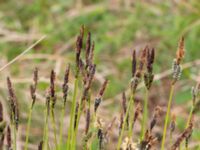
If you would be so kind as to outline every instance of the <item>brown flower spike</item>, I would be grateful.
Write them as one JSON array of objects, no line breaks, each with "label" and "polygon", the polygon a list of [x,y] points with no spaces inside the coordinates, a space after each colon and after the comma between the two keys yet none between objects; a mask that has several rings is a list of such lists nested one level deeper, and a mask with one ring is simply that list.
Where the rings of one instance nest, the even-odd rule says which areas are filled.
[{"label": "brown flower spike", "polygon": [[68,64],[66,68],[64,78],[64,82],[62,86],[63,94],[64,106],[66,103],[66,102],[68,94],[68,90],[69,86],[68,87],[69,77],[70,69],[70,65]]},{"label": "brown flower spike", "polygon": [[19,112],[17,99],[13,88],[12,85],[11,81],[9,77],[7,77],[7,84],[9,97],[10,107],[10,114],[11,122],[15,124],[16,129],[18,129],[19,119]]}]

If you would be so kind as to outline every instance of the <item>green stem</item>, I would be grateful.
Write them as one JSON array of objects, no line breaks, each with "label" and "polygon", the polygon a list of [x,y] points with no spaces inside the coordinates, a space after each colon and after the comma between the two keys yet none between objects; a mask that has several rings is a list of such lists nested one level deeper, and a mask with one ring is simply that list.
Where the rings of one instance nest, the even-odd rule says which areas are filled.
[{"label": "green stem", "polygon": [[29,138],[29,134],[30,128],[32,117],[32,112],[33,108],[32,105],[29,111],[28,121],[26,133],[26,139],[25,148],[23,149],[27,150],[28,146]]},{"label": "green stem", "polygon": [[169,98],[167,110],[167,113],[166,114],[164,127],[162,140],[161,149],[161,150],[165,150],[164,149],[165,142],[167,129],[170,113],[169,115],[170,112],[172,100],[173,95],[174,91],[174,85],[172,84],[171,86]]},{"label": "green stem", "polygon": [[45,122],[43,134],[43,142],[44,140],[43,148],[41,149],[46,150],[48,146],[48,130],[49,132],[48,127],[48,109],[46,106],[46,111],[44,112],[45,116]]},{"label": "green stem", "polygon": [[17,146],[16,142],[17,136],[16,127],[14,123],[13,122],[13,126],[14,136],[14,150],[17,150]]},{"label": "green stem", "polygon": [[[134,111],[130,113],[130,120],[129,129],[129,133],[128,134],[130,139],[132,137],[133,129],[133,123],[134,115]],[[130,110],[131,112],[134,108],[134,98],[133,100],[134,96],[132,95],[130,99],[131,103],[130,106]]]},{"label": "green stem", "polygon": [[143,140],[146,130],[147,121],[148,113],[148,99],[149,91],[147,88],[145,92],[144,109],[142,121],[142,130],[140,138],[141,142]]},{"label": "green stem", "polygon": [[129,112],[132,102],[131,99],[134,99],[131,97],[129,101],[127,110],[126,111],[125,118],[124,118],[122,127],[119,138],[117,146],[117,150],[120,150],[121,142],[122,144],[122,139],[126,124],[126,122]]},{"label": "green stem", "polygon": [[61,121],[60,126],[60,132],[59,136],[60,142],[59,143],[61,147],[63,140],[62,142],[63,138],[62,140],[63,134],[63,129],[64,119],[66,107],[66,104],[64,104],[62,111]]},{"label": "green stem", "polygon": [[51,119],[53,127],[54,133],[54,140],[56,148],[56,150],[58,150],[57,137],[56,133],[57,135],[56,129],[56,125],[54,113],[54,109],[52,107],[51,110]]},{"label": "green stem", "polygon": [[74,87],[73,97],[72,102],[72,108],[70,112],[70,124],[68,134],[67,145],[67,149],[69,149],[71,145],[71,137],[73,133],[74,129],[73,122],[74,124],[74,119],[75,115],[74,117],[75,113],[76,105],[76,100],[78,85],[78,78],[79,77],[75,78]]}]

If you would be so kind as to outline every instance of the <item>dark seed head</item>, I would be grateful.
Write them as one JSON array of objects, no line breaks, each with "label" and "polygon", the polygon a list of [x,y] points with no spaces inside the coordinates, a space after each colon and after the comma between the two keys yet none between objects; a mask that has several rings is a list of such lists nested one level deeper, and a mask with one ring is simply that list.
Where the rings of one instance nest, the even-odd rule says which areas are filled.
[{"label": "dark seed head", "polygon": [[69,77],[70,69],[70,65],[68,64],[65,71],[64,82],[62,87],[63,91],[63,92],[64,106],[65,104],[67,99],[68,93],[68,85]]},{"label": "dark seed head", "polygon": [[134,77],[136,72],[136,52],[137,51],[133,50],[132,57],[132,77]]},{"label": "dark seed head", "polygon": [[13,89],[11,81],[9,77],[7,77],[8,95],[9,94],[10,110],[10,114],[11,118],[10,116],[12,122],[16,124],[15,125],[16,129],[18,129],[19,117],[19,111],[18,104],[16,96],[14,92],[14,89]]}]

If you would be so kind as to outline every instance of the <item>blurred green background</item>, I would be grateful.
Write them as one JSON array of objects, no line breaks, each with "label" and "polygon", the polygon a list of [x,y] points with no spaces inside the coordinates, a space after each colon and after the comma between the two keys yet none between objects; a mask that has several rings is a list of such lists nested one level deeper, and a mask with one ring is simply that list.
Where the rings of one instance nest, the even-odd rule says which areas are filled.
[{"label": "blurred green background", "polygon": [[[178,84],[174,102],[176,102],[175,107],[179,107],[175,111],[178,117],[178,126],[181,131],[184,127],[184,120],[187,116],[191,102],[190,89],[199,81],[200,49],[200,4],[199,0],[171,0],[167,1],[153,0],[133,1],[135,0],[22,0],[18,1],[14,0],[0,0],[0,67],[1,67],[18,55],[43,35],[47,35],[47,37],[19,60],[0,73],[1,87],[1,98],[4,102],[6,98],[5,81],[5,76],[10,75],[18,88],[17,91],[21,96],[22,112],[22,122],[26,122],[28,99],[28,87],[32,81],[31,76],[33,69],[37,66],[40,70],[41,81],[40,86],[41,92],[39,96],[41,103],[44,101],[45,90],[48,85],[48,79],[51,69],[55,69],[58,76],[58,85],[61,85],[65,64],[74,62],[74,54],[75,40],[81,25],[85,25],[87,31],[92,32],[92,38],[95,42],[95,61],[97,65],[97,73],[96,78],[98,82],[94,86],[94,93],[97,91],[104,78],[108,78],[110,83],[105,95],[105,108],[108,114],[114,111],[119,111],[120,108],[118,104],[121,97],[120,92],[127,90],[131,75],[131,53],[134,48],[138,52],[147,45],[156,49],[156,62],[154,66],[154,71],[157,76],[157,79],[151,93],[152,101],[160,105],[165,105],[168,95],[168,87],[170,77],[166,71],[171,68],[172,61],[176,54],[177,44],[181,36],[185,37],[186,56],[183,63],[186,68],[183,72],[182,79]],[[41,118],[38,119],[38,115],[42,112],[43,107],[39,104],[35,106],[37,110],[35,117],[36,123],[41,123]],[[198,130],[193,134],[195,142],[200,140],[200,131]],[[36,127],[32,129],[35,137],[40,136],[40,131]],[[38,143],[38,139],[32,138],[33,148],[34,150],[35,142]],[[138,94],[139,99],[143,99],[142,89]],[[154,106],[150,104],[152,110]]]}]

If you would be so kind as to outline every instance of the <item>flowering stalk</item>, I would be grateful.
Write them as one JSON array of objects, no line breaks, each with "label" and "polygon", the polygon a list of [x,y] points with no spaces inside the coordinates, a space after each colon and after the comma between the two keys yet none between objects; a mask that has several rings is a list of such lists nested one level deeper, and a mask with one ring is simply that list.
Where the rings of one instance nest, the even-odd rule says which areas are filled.
[{"label": "flowering stalk", "polygon": [[175,83],[180,79],[181,73],[181,69],[182,71],[180,64],[180,63],[182,60],[184,56],[185,51],[184,48],[184,38],[181,38],[176,55],[176,59],[174,60],[172,68],[173,72],[173,82],[172,80],[170,91],[168,103],[166,116],[165,117],[165,122],[163,132],[163,134],[161,146],[161,150],[164,150],[165,141],[166,137],[167,128],[169,120],[171,106],[174,90]]},{"label": "flowering stalk", "polygon": [[17,141],[16,143],[17,137],[17,132],[19,121],[19,112],[17,100],[14,90],[12,86],[12,85],[11,81],[9,77],[7,77],[7,84],[9,97],[10,107],[10,114],[11,124],[13,129],[14,135],[14,142],[13,140],[14,146],[14,150],[17,150]]},{"label": "flowering stalk", "polygon": [[70,65],[68,65],[65,72],[64,81],[62,88],[63,90],[63,105],[61,117],[60,128],[60,135],[59,137],[60,141],[59,143],[61,147],[62,145],[63,130],[64,119],[66,107],[66,103],[68,94],[68,87],[69,89],[68,85],[69,77],[70,69]]},{"label": "flowering stalk", "polygon": [[25,150],[27,150],[28,146],[29,136],[29,132],[32,118],[32,114],[33,108],[36,98],[36,91],[38,80],[38,69],[36,68],[34,72],[34,75],[33,80],[34,84],[30,86],[30,92],[32,100],[32,102],[29,110],[28,121],[26,133],[26,137]]},{"label": "flowering stalk", "polygon": [[144,75],[144,81],[146,89],[145,92],[144,107],[142,122],[142,126],[141,139],[140,139],[141,141],[144,137],[146,131],[146,127],[148,115],[148,105],[149,91],[152,85],[153,80],[154,76],[153,71],[153,66],[155,54],[155,50],[154,49],[150,50],[147,46],[146,48],[146,73]]}]

